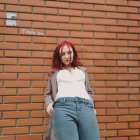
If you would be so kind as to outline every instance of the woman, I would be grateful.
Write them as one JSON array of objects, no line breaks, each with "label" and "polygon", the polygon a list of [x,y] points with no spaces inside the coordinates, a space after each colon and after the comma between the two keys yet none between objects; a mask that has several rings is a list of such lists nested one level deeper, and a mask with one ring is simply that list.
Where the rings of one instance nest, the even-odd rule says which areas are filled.
[{"label": "woman", "polygon": [[51,118],[50,121],[48,134],[47,138],[50,140],[100,140],[98,126],[96,118],[96,113],[94,109],[92,94],[91,88],[90,87],[87,73],[86,68],[82,67],[82,65],[79,60],[76,50],[73,44],[69,42],[65,41],[59,44],[58,44],[54,52],[53,59],[53,69],[51,73],[50,77],[48,81],[48,86],[46,95],[45,99],[46,105],[46,109]]}]

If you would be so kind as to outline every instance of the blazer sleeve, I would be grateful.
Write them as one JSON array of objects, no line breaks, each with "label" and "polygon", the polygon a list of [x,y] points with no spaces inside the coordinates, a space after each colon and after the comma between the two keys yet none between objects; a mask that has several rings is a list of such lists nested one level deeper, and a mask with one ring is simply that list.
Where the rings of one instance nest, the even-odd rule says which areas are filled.
[{"label": "blazer sleeve", "polygon": [[45,103],[47,107],[50,103],[53,103],[52,90],[52,85],[51,78],[48,79],[48,84],[45,94]]},{"label": "blazer sleeve", "polygon": [[94,93],[90,85],[88,75],[87,70],[85,70],[86,80],[86,84],[88,93],[92,102],[93,102],[93,97]]}]

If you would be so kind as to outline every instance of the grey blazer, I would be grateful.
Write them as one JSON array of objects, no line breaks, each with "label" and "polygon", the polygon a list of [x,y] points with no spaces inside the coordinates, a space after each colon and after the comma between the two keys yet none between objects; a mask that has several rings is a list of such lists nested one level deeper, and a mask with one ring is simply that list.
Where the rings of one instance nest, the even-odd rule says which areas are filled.
[{"label": "grey blazer", "polygon": [[[57,92],[58,88],[57,90],[57,80],[56,78],[58,71],[54,71],[54,73],[53,71],[51,77],[49,77],[47,90],[45,94],[45,101],[46,107],[51,103],[53,103],[55,99]],[[86,76],[85,80],[85,84],[86,90],[90,97],[92,101],[93,104],[93,93],[90,86],[88,76],[87,71],[85,67],[81,67],[79,66],[77,67],[85,73],[85,78]],[[51,121],[51,115],[50,117],[48,126],[48,130],[46,134],[46,140],[56,140],[55,137],[54,132],[52,128]]]}]

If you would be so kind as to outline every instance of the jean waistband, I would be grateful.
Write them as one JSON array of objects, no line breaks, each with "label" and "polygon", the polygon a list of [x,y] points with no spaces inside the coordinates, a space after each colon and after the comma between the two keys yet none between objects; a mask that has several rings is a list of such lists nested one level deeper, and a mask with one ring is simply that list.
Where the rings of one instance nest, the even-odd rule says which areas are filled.
[{"label": "jean waistband", "polygon": [[74,102],[77,103],[75,102],[87,104],[92,104],[92,101],[91,100],[79,97],[62,97],[58,98],[55,102]]}]

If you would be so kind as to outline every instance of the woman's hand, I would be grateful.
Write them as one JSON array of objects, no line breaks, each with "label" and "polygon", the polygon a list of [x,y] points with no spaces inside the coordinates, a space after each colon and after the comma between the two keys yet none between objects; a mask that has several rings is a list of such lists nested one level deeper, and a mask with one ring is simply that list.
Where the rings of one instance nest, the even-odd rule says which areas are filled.
[{"label": "woman's hand", "polygon": [[53,103],[51,103],[46,107],[48,108],[46,108],[49,115],[52,116],[53,112]]}]

